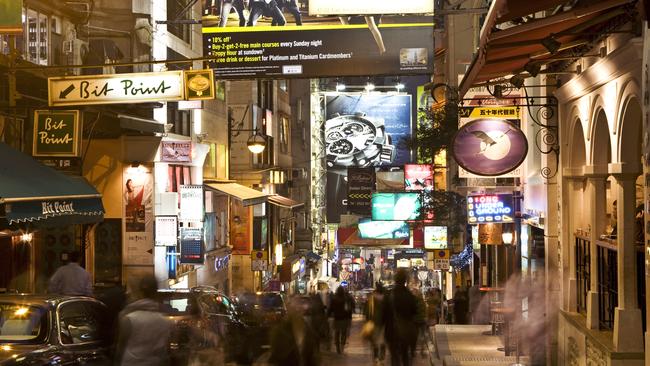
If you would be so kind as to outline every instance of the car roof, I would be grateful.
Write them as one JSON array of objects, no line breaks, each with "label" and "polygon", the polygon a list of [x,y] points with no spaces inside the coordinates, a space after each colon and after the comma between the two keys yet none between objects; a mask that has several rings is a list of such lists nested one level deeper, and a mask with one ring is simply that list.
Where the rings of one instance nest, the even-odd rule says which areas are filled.
[{"label": "car roof", "polygon": [[54,294],[0,294],[0,303],[18,304],[32,306],[55,306],[67,300],[85,300],[98,301],[93,298],[81,296],[70,296]]}]

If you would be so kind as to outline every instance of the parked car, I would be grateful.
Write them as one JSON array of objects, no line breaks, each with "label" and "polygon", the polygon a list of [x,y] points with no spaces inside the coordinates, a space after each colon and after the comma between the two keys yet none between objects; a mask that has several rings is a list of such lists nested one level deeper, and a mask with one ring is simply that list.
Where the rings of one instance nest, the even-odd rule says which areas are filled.
[{"label": "parked car", "polygon": [[258,292],[256,293],[246,293],[238,296],[237,306],[243,322],[249,327],[249,334],[254,343],[264,347],[270,346],[270,329],[285,318],[287,312],[285,302],[281,293],[277,292]]},{"label": "parked car", "polygon": [[93,298],[55,295],[37,295],[11,294],[9,295],[0,295],[0,365],[108,365],[112,363],[109,353],[111,324],[106,316],[106,306]]},{"label": "parked car", "polygon": [[234,361],[241,362],[250,362],[252,357],[251,348],[246,340],[246,326],[241,320],[232,300],[214,288],[205,286],[188,289],[159,290],[157,298],[161,303],[161,309],[174,324],[171,339],[172,358],[173,365],[181,365],[189,363],[192,357],[211,353],[216,357],[224,357],[218,361],[211,358],[210,362],[217,363]]}]

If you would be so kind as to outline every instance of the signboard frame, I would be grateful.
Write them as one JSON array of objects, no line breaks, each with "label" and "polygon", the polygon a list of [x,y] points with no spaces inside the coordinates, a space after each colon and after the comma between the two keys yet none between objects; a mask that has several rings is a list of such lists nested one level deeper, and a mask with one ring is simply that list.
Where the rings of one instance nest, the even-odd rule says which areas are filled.
[{"label": "signboard frame", "polygon": [[[154,230],[154,246],[176,246],[178,243],[178,217],[174,215],[161,215],[155,217]],[[162,238],[168,239],[167,236],[160,235],[162,231],[159,231],[163,225],[163,221],[173,221],[175,233],[173,243],[170,238],[168,242],[167,240],[162,240]]]},{"label": "signboard frame", "polygon": [[[478,224],[497,223],[510,223],[514,222],[515,210],[514,194],[510,193],[495,193],[493,194],[471,194],[467,196],[467,213],[468,223],[472,225]],[[481,197],[497,197],[497,200],[491,203],[499,204],[498,203],[510,209],[510,211],[505,213],[507,218],[503,218],[504,213],[494,214],[490,216],[479,214],[476,213],[475,200]],[[480,217],[492,217],[491,219],[487,218],[481,221]]]},{"label": "signboard frame", "polygon": [[[80,153],[82,123],[80,119],[80,110],[34,110],[34,126],[32,150],[32,155],[36,157],[79,157]],[[71,151],[67,152],[42,152],[38,147],[38,135],[40,131],[40,118],[48,114],[51,115],[59,115],[72,116],[73,120],[72,119],[73,126],[71,130],[74,134],[72,138]],[[55,128],[60,125],[63,121],[58,122],[54,121],[54,125],[49,128]]]},{"label": "signboard frame", "polygon": [[[204,264],[204,256],[205,252],[204,243],[203,228],[180,228],[180,257],[179,259],[181,264],[189,264],[200,265]],[[190,244],[190,237],[199,238],[198,240],[194,239],[192,241],[195,245],[197,241],[200,242],[200,253],[197,258],[189,258],[185,248]]]}]

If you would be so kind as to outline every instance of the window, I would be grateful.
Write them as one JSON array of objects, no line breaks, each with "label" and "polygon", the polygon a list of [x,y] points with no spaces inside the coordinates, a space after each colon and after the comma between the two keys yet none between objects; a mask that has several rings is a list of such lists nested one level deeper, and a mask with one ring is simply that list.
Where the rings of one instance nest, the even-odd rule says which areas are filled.
[{"label": "window", "polygon": [[85,343],[105,341],[108,329],[108,324],[106,320],[106,308],[99,304],[87,301],[74,301],[64,303],[60,306],[58,311],[60,340],[64,344],[81,344]]},{"label": "window", "polygon": [[167,119],[168,123],[172,124],[173,126],[170,132],[176,134],[186,136],[190,136],[191,132],[192,119],[192,115],[191,110],[178,110],[178,102],[167,102]]},{"label": "window", "polygon": [[278,84],[279,89],[287,93],[288,93],[289,88],[289,84],[288,84],[287,80],[280,80],[279,79]]},{"label": "window", "polygon": [[274,101],[273,84],[273,80],[257,80],[258,86],[258,104],[261,109],[267,109],[273,111]]},{"label": "window", "polygon": [[12,343],[36,340],[41,335],[45,335],[45,330],[43,326],[46,324],[45,309],[37,307],[18,304],[10,304],[0,304],[0,341]]},{"label": "window", "polygon": [[266,142],[266,147],[262,153],[254,155],[253,160],[255,164],[264,166],[268,166],[273,165],[275,161],[274,158],[274,144],[273,137],[269,136],[265,136]]},{"label": "window", "polygon": [[587,306],[587,295],[590,289],[590,241],[586,238],[576,236],[575,241],[576,278],[577,284],[577,311],[586,314]]},{"label": "window", "polygon": [[22,119],[16,119],[11,117],[5,116],[0,116],[0,141],[1,141],[18,150],[22,152],[22,144],[23,126],[24,124]]},{"label": "window", "polygon": [[180,185],[188,185],[192,184],[191,179],[190,168],[189,166],[177,165],[170,164],[168,167],[168,184],[166,192],[180,192]]},{"label": "window", "polygon": [[280,143],[280,151],[283,153],[290,153],[291,132],[290,128],[289,117],[282,115],[280,117],[279,135]]},{"label": "window", "polygon": [[172,21],[176,20],[184,20],[191,19],[190,13],[188,12],[192,7],[183,12],[187,5],[187,0],[167,0],[167,20],[170,21],[167,25],[167,29],[169,32],[187,43],[191,43],[191,24],[184,24]]},{"label": "window", "polygon": [[617,251],[615,247],[606,246],[602,243],[597,241],[598,286],[598,305],[599,323],[600,329],[609,330],[613,330],[615,309],[618,304],[617,260]]}]

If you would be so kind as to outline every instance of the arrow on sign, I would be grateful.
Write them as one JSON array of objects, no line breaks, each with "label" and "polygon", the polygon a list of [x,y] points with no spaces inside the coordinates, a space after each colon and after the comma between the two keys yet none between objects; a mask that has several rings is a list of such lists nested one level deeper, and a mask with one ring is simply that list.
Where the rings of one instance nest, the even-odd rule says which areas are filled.
[{"label": "arrow on sign", "polygon": [[64,90],[60,92],[59,98],[64,99],[65,99],[67,95],[71,93],[75,88],[74,84],[71,84]]}]

